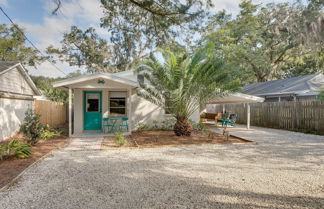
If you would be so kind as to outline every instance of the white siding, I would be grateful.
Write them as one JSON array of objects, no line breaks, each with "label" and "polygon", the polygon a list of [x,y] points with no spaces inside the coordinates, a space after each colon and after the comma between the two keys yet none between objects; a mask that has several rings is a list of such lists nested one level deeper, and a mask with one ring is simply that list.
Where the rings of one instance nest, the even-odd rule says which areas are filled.
[{"label": "white siding", "polygon": [[190,117],[191,120],[195,122],[199,122],[200,118],[200,112],[198,108]]},{"label": "white siding", "polygon": [[124,79],[130,80],[136,82],[137,82],[137,76],[133,71],[129,70],[130,71],[119,72],[121,73],[116,73],[115,75]]},{"label": "white siding", "polygon": [[[140,97],[136,94],[136,90],[132,90],[132,99],[131,97],[132,104],[132,121],[131,119],[132,125],[132,129],[135,130],[137,129],[139,124],[144,124],[150,126],[152,125],[154,120],[160,122],[161,122],[166,119],[171,117],[173,116],[167,115],[166,116],[164,109],[163,109],[148,101]],[[200,114],[198,109],[190,118],[192,120],[196,122],[198,122],[200,118]]]},{"label": "white siding", "polygon": [[[154,120],[160,122],[172,116],[165,115],[164,110],[155,105],[148,101],[136,95],[136,90],[132,89],[131,102],[132,102],[131,107],[130,116],[128,116],[130,119],[129,124],[132,130],[136,130],[139,124],[151,125]],[[103,117],[109,117],[109,91],[127,91],[127,89],[117,88],[113,89],[74,89],[74,98],[73,102],[74,116],[74,134],[78,135],[83,133],[83,103],[84,105],[83,96],[83,91],[102,91],[102,105]],[[199,121],[199,109],[191,117],[190,119],[197,122]],[[129,107],[127,104],[127,108]]]},{"label": "white siding", "polygon": [[73,123],[74,128],[74,132],[75,134],[79,134],[83,132],[83,93],[82,89],[74,89],[73,109],[74,113],[74,125]]},{"label": "white siding", "polygon": [[142,98],[137,95],[135,90],[133,90],[131,99],[132,103],[132,112],[131,110],[132,116],[132,120],[131,118],[132,125],[132,129],[135,130],[140,125],[138,124],[152,125],[152,122],[155,120],[160,122],[164,120],[165,118],[164,110],[155,105],[148,101]]},{"label": "white siding", "polygon": [[18,69],[19,68],[17,68],[10,70],[0,75],[0,91],[15,93],[25,95],[33,95],[35,94],[33,90],[27,82],[26,80]]},{"label": "white siding", "polygon": [[4,98],[0,98],[0,141],[9,137],[13,136],[15,133],[19,131],[20,126],[24,119],[25,115],[25,113],[29,107],[32,108],[34,107],[34,103],[33,101],[25,100],[12,99]]}]

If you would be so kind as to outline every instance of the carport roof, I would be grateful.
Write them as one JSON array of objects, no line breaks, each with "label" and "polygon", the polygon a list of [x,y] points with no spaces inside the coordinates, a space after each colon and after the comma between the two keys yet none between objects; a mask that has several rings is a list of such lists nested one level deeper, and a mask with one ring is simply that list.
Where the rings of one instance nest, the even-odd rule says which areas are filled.
[{"label": "carport roof", "polygon": [[210,104],[220,104],[237,103],[254,103],[263,102],[264,100],[264,98],[259,97],[246,94],[240,93],[233,93],[225,96],[219,97],[212,99],[207,103]]}]

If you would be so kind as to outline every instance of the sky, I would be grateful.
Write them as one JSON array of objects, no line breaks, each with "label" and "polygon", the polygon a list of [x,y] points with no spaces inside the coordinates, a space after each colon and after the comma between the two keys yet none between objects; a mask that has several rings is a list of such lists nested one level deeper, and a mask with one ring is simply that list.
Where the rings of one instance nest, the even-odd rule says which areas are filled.
[{"label": "sky", "polygon": [[[27,37],[43,52],[49,45],[60,46],[60,40],[62,40],[63,33],[68,32],[73,24],[83,29],[90,27],[94,27],[99,35],[104,38],[108,38],[109,34],[107,30],[100,28],[100,19],[103,15],[103,11],[100,5],[100,0],[63,0],[63,6],[57,15],[52,15],[51,12],[54,7],[53,0],[0,0],[0,5],[14,22],[24,29]],[[52,77],[64,76],[64,74],[57,70],[47,61],[36,67],[27,67],[30,74]],[[215,6],[212,10],[217,11],[224,9],[233,14],[237,14],[238,10],[238,5],[242,0],[212,0]],[[67,74],[79,70],[84,70],[77,67],[72,67],[65,63],[57,63],[56,65]],[[268,3],[291,2],[294,0],[252,0],[256,3]],[[9,24],[8,20],[1,12],[0,17],[0,24]]]}]

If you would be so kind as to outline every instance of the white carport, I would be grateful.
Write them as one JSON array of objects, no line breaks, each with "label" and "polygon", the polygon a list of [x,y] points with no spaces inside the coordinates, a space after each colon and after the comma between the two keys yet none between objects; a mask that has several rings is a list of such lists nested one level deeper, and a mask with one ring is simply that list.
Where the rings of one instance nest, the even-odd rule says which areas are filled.
[{"label": "white carport", "polygon": [[[251,128],[250,127],[250,103],[254,103],[263,102],[264,100],[264,98],[250,95],[239,93],[233,93],[225,96],[219,97],[212,99],[206,104],[222,104],[239,103],[246,103],[247,105],[247,129]],[[223,107],[223,114],[225,110],[223,105]]]}]

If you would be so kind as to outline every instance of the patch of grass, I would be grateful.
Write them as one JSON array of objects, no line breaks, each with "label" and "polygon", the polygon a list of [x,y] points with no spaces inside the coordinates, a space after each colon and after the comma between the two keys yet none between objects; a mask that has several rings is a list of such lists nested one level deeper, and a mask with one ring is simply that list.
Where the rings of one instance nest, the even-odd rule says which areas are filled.
[{"label": "patch of grass", "polygon": [[149,128],[146,124],[140,123],[139,123],[137,127],[137,131],[142,131],[150,129]]},{"label": "patch of grass", "polygon": [[128,142],[127,141],[125,138],[125,136],[121,133],[115,133],[115,137],[114,139],[115,143],[119,146],[122,146],[127,145]]},{"label": "patch of grass", "polygon": [[207,133],[207,128],[205,124],[204,124],[202,120],[198,120],[200,121],[197,123],[193,121],[190,121],[190,122],[192,126],[193,131],[196,133],[201,133],[202,135],[206,135]]}]

